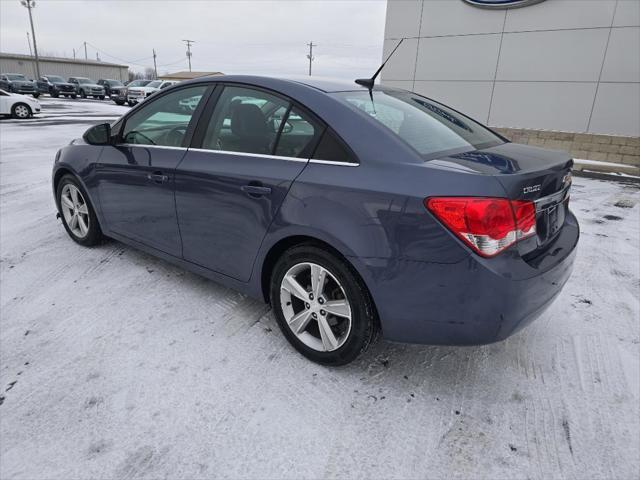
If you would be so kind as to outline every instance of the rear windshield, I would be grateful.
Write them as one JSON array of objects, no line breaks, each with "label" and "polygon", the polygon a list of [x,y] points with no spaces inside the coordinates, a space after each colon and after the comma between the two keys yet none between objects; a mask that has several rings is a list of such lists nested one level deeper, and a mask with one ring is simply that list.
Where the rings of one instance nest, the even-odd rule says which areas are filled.
[{"label": "rear windshield", "polygon": [[355,110],[362,112],[385,126],[416,150],[423,158],[428,159],[450,154],[486,148],[504,143],[502,139],[480,124],[438,103],[414,93],[402,91],[384,90],[386,91],[373,91],[373,102],[368,91],[341,92],[334,94]]}]

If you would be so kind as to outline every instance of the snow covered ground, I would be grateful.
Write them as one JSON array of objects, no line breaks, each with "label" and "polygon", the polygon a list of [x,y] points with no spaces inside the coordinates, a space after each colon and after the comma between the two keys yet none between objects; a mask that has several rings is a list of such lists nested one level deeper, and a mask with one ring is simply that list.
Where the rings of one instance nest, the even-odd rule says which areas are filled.
[{"label": "snow covered ground", "polygon": [[51,164],[56,150],[94,123],[120,115],[128,109],[105,102],[43,99],[42,118],[28,121],[0,120],[0,477],[4,479],[145,478],[388,478],[631,479],[640,476],[640,243],[640,191],[634,185],[575,178],[571,202],[583,229],[574,275],[552,307],[534,324],[503,343],[475,348],[412,346],[380,342],[351,366],[331,370],[312,364],[292,350],[279,332],[267,306],[114,241],[90,250],[72,243],[56,218],[50,183]]}]

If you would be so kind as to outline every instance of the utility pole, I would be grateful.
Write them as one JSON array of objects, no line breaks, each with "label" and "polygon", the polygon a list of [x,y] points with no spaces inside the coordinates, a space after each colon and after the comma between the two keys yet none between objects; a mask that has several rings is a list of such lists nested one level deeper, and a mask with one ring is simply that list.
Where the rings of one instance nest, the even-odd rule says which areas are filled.
[{"label": "utility pole", "polygon": [[187,55],[188,61],[189,69],[190,73],[192,69],[191,66],[191,58],[192,54],[190,48],[192,43],[195,43],[195,41],[191,40],[181,40],[186,43],[187,47]]},{"label": "utility pole", "polygon": [[158,77],[157,67],[156,60],[156,53],[154,48],[153,50],[153,59],[154,65],[155,79],[159,78]]},{"label": "utility pole", "polygon": [[88,60],[87,51],[87,42],[85,42],[87,41],[83,42],[84,46],[85,60]]},{"label": "utility pole", "polygon": [[309,76],[313,75],[312,74],[312,61],[314,60],[313,53],[313,47],[318,45],[312,42],[307,44],[308,47],[309,45],[309,55],[308,53],[307,57],[309,60]]},{"label": "utility pole", "polygon": [[35,0],[21,0],[21,5],[27,8],[29,13],[29,17],[33,41],[34,52],[35,56],[36,74],[39,79],[40,75],[39,60],[38,54],[34,27],[31,10],[35,7]]},{"label": "utility pole", "polygon": [[73,48],[73,57],[75,61],[76,59],[76,50],[77,49]]},{"label": "utility pole", "polygon": [[[30,36],[28,31],[25,33],[27,34],[28,44],[29,48],[30,56],[33,57],[33,53],[31,45]],[[36,73],[35,62],[33,65],[34,75],[36,75]],[[39,80],[39,77],[38,78]]]}]

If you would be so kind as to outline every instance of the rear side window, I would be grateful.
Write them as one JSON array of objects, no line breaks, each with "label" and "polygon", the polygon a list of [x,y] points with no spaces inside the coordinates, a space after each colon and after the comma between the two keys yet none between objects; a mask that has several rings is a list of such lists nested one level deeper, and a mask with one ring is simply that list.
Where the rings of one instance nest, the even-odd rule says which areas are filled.
[{"label": "rear side window", "polygon": [[212,150],[260,154],[272,154],[283,119],[289,107],[289,102],[283,99],[260,90],[242,87],[225,87],[217,102],[205,134],[202,148]]},{"label": "rear side window", "polygon": [[280,128],[281,132],[277,144],[275,155],[282,156],[303,158],[307,159],[311,157],[314,148],[321,133],[321,126],[295,107],[292,107],[284,123]]},{"label": "rear side window", "polygon": [[480,124],[438,103],[410,92],[396,91],[374,91],[371,98],[368,91],[354,91],[335,94],[352,108],[365,114],[375,121],[380,123],[407,143],[426,159],[436,157],[448,153],[470,151],[505,143],[502,139]]},{"label": "rear side window", "polygon": [[318,145],[313,156],[313,159],[356,164],[357,161],[341,140],[328,127]]}]

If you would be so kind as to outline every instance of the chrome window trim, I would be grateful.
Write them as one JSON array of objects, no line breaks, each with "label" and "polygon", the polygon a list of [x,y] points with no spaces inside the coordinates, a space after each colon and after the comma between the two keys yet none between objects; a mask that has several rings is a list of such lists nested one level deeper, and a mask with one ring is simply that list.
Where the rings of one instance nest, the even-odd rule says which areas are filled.
[{"label": "chrome window trim", "polygon": [[559,204],[565,201],[569,193],[570,188],[571,184],[568,184],[559,191],[544,197],[539,198],[534,201],[536,212],[540,212],[550,207],[554,207]]},{"label": "chrome window trim", "polygon": [[316,159],[308,159],[295,157],[271,155],[267,154],[260,154],[244,152],[217,150],[198,148],[189,148],[190,151],[193,151],[207,153],[213,153],[227,155],[236,155],[260,158],[266,158],[279,160],[300,162],[309,163],[324,164],[341,166],[356,167],[360,165],[356,163],[335,161]]},{"label": "chrome window trim", "polygon": [[306,163],[310,160],[307,159],[294,157],[283,156],[279,156],[266,154],[260,154],[244,152],[217,150],[198,148],[191,148],[188,150],[192,151],[208,153],[213,153],[227,155],[235,155],[246,156],[260,158],[267,158],[280,160],[302,162]]},{"label": "chrome window trim", "polygon": [[339,166],[354,167],[358,167],[360,163],[335,161],[318,159],[311,159],[310,161],[311,163],[322,164]]},{"label": "chrome window trim", "polygon": [[145,144],[135,144],[124,143],[120,144],[116,144],[115,146],[120,147],[136,147],[151,148],[155,148],[171,150],[178,150],[185,151],[189,148],[185,147],[165,146],[161,145]]}]

